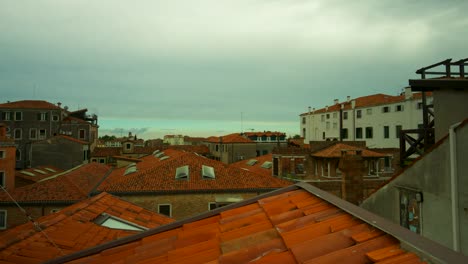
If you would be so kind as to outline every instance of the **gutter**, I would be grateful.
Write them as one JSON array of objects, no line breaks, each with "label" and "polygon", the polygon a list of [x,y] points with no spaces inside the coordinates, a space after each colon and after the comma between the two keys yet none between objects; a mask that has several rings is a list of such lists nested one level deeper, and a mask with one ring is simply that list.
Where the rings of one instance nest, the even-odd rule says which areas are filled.
[{"label": "gutter", "polygon": [[460,252],[460,243],[459,208],[458,185],[457,157],[456,148],[457,145],[456,140],[456,128],[462,123],[458,121],[458,123],[451,125],[449,129],[449,133],[450,169],[451,195],[452,219],[452,231],[453,235],[452,239],[454,251]]}]

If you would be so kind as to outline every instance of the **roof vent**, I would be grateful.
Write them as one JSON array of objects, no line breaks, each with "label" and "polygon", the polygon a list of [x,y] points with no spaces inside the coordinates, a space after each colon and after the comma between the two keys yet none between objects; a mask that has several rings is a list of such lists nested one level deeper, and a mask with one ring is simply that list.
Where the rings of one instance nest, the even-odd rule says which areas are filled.
[{"label": "roof vent", "polygon": [[175,179],[189,179],[189,166],[187,165],[183,166],[176,169],[176,172]]},{"label": "roof vent", "polygon": [[209,166],[203,165],[202,166],[202,177],[204,178],[215,179],[215,175],[214,168]]},{"label": "roof vent", "polygon": [[21,171],[19,172],[25,175],[32,176],[37,176],[35,174],[27,171]]},{"label": "roof vent", "polygon": [[160,152],[154,155],[156,158],[160,158],[160,157],[164,156],[164,152]]},{"label": "roof vent", "polygon": [[160,158],[160,161],[162,161],[170,158],[170,156],[164,156]]},{"label": "roof vent", "polygon": [[137,171],[137,167],[136,166],[132,166],[130,167],[129,167],[125,170],[124,175],[124,176],[135,172]]},{"label": "roof vent", "polygon": [[261,165],[262,168],[269,169],[272,167],[272,162],[266,161]]},{"label": "roof vent", "polygon": [[154,155],[155,155],[159,152],[161,151],[158,149],[156,150],[151,154]]},{"label": "roof vent", "polygon": [[257,162],[258,161],[254,159],[250,159],[252,160],[249,160],[246,164],[250,166],[252,166],[256,164]]}]

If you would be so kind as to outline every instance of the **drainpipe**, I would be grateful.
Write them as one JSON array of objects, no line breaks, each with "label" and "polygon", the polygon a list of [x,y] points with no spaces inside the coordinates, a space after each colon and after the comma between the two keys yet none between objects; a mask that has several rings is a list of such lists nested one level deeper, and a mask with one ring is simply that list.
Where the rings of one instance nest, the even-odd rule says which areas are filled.
[{"label": "drainpipe", "polygon": [[451,195],[452,217],[452,221],[453,243],[453,250],[459,252],[460,252],[460,243],[459,224],[458,191],[458,178],[457,165],[456,142],[456,133],[455,128],[459,126],[460,122],[452,125],[449,129],[450,158],[450,167],[451,189]]}]

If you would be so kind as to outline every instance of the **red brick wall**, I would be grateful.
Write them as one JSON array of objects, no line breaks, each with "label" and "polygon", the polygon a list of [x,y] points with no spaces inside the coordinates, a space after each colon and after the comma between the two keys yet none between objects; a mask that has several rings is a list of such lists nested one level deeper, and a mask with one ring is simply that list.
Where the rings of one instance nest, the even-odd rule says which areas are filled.
[{"label": "red brick wall", "polygon": [[5,151],[5,157],[2,159],[0,159],[0,171],[4,171],[5,182],[5,186],[8,191],[12,191],[15,187],[14,182],[15,184],[15,177],[16,155],[16,148],[13,146],[0,146],[0,150]]}]

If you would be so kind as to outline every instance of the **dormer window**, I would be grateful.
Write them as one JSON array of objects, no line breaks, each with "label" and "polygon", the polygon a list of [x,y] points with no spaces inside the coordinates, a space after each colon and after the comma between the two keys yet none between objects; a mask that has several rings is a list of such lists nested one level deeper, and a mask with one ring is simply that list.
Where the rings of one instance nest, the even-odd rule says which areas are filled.
[{"label": "dormer window", "polygon": [[215,179],[215,175],[214,168],[209,166],[202,165],[202,178],[207,179]]},{"label": "dormer window", "polygon": [[184,179],[189,179],[189,166],[187,165],[176,168],[176,172],[175,179],[179,179],[177,180]]},{"label": "dormer window", "polygon": [[135,172],[137,171],[137,167],[135,166],[131,166],[127,168],[124,173],[124,176]]},{"label": "dormer window", "polygon": [[126,150],[130,150],[131,148],[131,144],[130,143],[126,143],[125,146]]}]

